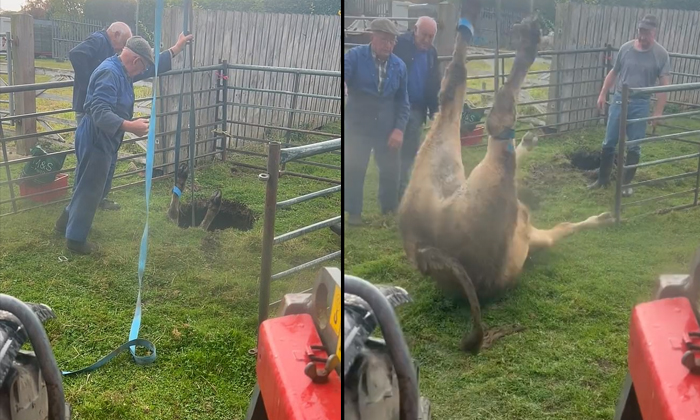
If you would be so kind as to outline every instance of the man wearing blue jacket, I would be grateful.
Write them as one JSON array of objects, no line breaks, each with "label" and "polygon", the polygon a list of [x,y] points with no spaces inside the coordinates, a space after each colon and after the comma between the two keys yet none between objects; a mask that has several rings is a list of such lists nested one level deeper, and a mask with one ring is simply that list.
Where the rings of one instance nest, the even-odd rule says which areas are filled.
[{"label": "man wearing blue jacket", "polygon": [[[131,29],[125,22],[114,22],[107,29],[93,33],[85,40],[72,49],[69,53],[69,58],[74,70],[73,107],[76,117],[76,123],[79,125],[84,115],[84,105],[91,74],[104,60],[121,52],[127,41],[132,35]],[[159,55],[159,70],[161,73],[171,70],[172,58],[181,52],[187,42],[191,40],[193,36],[180,34],[177,42],[174,46]],[[101,209],[119,210],[118,204],[106,198],[111,188],[112,179],[116,164],[116,154],[115,159],[111,164],[109,177],[103,195],[103,199],[100,203]],[[155,76],[155,67],[151,66],[142,73],[134,77],[133,82],[135,82]]]},{"label": "man wearing blue jacket", "polygon": [[137,119],[132,122],[134,103],[133,80],[154,65],[153,51],[147,41],[141,37],[136,36],[129,39],[121,53],[103,61],[91,75],[84,105],[84,116],[77,128],[75,136],[76,155],[78,162],[75,173],[74,192],[71,200],[56,223],[55,230],[66,236],[66,247],[71,251],[82,254],[89,254],[94,250],[94,246],[86,241],[96,212],[103,196],[103,192],[111,174],[110,166],[117,156],[125,131],[142,137],[148,133],[149,123],[148,119]]},{"label": "man wearing blue jacket", "polygon": [[437,50],[433,45],[437,30],[437,22],[429,16],[421,16],[417,21],[413,30],[398,37],[393,53],[406,63],[408,78],[407,87],[410,104],[410,114],[404,135],[404,140],[401,151],[399,195],[400,201],[408,184],[411,169],[420,146],[423,128],[428,116],[432,119],[434,114],[438,111],[438,97],[441,81]]},{"label": "man wearing blue jacket", "polygon": [[343,175],[344,189],[344,211],[348,213],[348,225],[362,225],[363,189],[367,167],[372,149],[379,171],[379,203],[383,214],[394,212],[398,206],[398,195],[400,152],[410,110],[407,88],[407,72],[405,63],[392,53],[399,32],[394,24],[385,17],[373,20],[369,28],[372,33],[370,44],[353,48],[346,53],[344,59],[344,80],[348,91],[344,115],[344,171]]}]

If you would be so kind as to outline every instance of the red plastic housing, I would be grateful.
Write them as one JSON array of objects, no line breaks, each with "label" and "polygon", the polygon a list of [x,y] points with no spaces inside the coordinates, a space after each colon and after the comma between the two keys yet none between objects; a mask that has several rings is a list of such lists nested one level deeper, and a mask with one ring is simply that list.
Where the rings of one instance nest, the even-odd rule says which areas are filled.
[{"label": "red plastic housing", "polygon": [[68,189],[58,190],[68,186],[68,175],[64,173],[58,173],[56,176],[54,181],[44,185],[36,186],[20,183],[20,196],[22,197],[34,194],[40,194],[29,198],[32,201],[42,203],[47,203],[64,197],[68,193]]},{"label": "red plastic housing", "polygon": [[[307,314],[301,314],[269,319],[262,323],[260,328],[256,372],[267,415],[270,420],[341,420],[341,383],[339,375],[333,370],[329,376],[328,383],[316,384],[304,373],[305,366],[310,362],[309,354],[324,358],[328,357],[327,352],[320,350],[312,350],[311,346],[323,346],[311,316]],[[319,363],[317,367],[321,369],[323,364]]]},{"label": "red plastic housing", "polygon": [[680,361],[687,348],[684,341],[689,339],[688,333],[700,330],[698,323],[690,304],[686,298],[674,298],[654,301],[637,305],[632,313],[628,354],[628,364],[639,406],[644,420],[673,420],[700,419],[700,376],[692,374]]}]

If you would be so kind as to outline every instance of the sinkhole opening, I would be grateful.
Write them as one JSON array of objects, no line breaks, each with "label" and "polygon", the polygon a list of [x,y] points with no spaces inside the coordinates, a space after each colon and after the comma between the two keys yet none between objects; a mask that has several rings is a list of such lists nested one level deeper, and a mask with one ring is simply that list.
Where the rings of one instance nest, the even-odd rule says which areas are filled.
[{"label": "sinkhole opening", "polygon": [[[252,210],[244,204],[239,202],[222,199],[221,208],[209,227],[208,231],[231,229],[246,231],[252,229],[255,219],[255,215]],[[207,200],[195,200],[194,206],[190,203],[182,204],[180,208],[180,214],[178,224],[180,228],[187,228],[191,227],[192,215],[193,207],[195,212],[195,226],[199,226],[204,219],[208,210]]]},{"label": "sinkhole opening", "polygon": [[570,154],[569,157],[571,163],[576,169],[588,171],[598,169],[600,165],[601,160],[601,156],[599,151],[594,152],[587,150],[580,150]]}]

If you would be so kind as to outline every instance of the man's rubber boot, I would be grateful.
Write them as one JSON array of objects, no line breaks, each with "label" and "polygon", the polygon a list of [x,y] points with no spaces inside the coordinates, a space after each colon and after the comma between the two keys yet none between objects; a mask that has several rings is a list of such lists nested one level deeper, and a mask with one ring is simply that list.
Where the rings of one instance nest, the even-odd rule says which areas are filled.
[{"label": "man's rubber boot", "polygon": [[95,251],[96,247],[88,241],[83,242],[79,242],[68,239],[66,241],[66,248],[71,251],[80,254],[84,255],[88,255]]},{"label": "man's rubber boot", "polygon": [[[592,170],[588,170],[584,172],[584,175],[590,179],[592,181],[593,181],[597,180],[600,172],[600,167],[597,168]],[[612,180],[612,175],[614,175],[617,162],[617,155],[615,155],[615,157],[611,173],[611,178]]]},{"label": "man's rubber boot", "polygon": [[343,235],[342,234],[342,228],[340,224],[334,224],[336,225],[332,225],[329,227],[332,232],[339,236]]},{"label": "man's rubber boot", "polygon": [[66,232],[69,215],[68,211],[64,209],[63,212],[59,218],[56,222],[54,228],[54,232],[62,236],[65,236]]},{"label": "man's rubber boot", "polygon": [[608,186],[610,181],[610,176],[612,171],[612,167],[615,155],[614,153],[607,153],[603,151],[601,159],[601,163],[598,178],[594,183],[589,185],[588,188],[590,190]]},{"label": "man's rubber boot", "polygon": [[[624,186],[631,183],[636,173],[637,168],[625,168],[623,175],[623,182],[622,197],[630,197],[633,193],[633,189],[629,187]],[[626,165],[637,165],[640,160],[640,154],[636,153],[628,153],[626,161]]]}]

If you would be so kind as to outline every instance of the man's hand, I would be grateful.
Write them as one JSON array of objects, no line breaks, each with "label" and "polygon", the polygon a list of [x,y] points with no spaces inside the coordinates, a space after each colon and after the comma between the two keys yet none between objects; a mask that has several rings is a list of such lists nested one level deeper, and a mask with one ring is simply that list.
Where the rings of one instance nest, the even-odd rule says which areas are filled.
[{"label": "man's hand", "polygon": [[[661,120],[655,119],[650,120],[652,127],[656,127],[657,125],[661,123]],[[656,111],[655,111],[652,116],[653,118],[657,118],[662,116],[663,114],[662,112]]]},{"label": "man's hand", "polygon": [[186,44],[192,40],[193,40],[193,34],[185,35],[183,34],[185,33],[180,33],[178,37],[178,41],[176,43],[170,50],[172,51],[173,55],[174,56],[180,53]]},{"label": "man's hand", "polygon": [[598,98],[597,105],[598,109],[602,112],[605,110],[606,100],[606,95],[602,95],[601,93]]},{"label": "man's hand", "polygon": [[397,150],[401,148],[403,140],[403,133],[402,131],[398,129],[394,129],[391,133],[389,137],[388,144],[391,149],[393,149]]},{"label": "man's hand", "polygon": [[133,121],[124,121],[122,128],[124,129],[124,131],[130,132],[140,137],[147,135],[149,130],[149,120],[141,118]]}]

